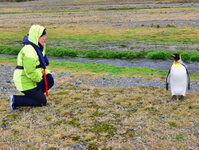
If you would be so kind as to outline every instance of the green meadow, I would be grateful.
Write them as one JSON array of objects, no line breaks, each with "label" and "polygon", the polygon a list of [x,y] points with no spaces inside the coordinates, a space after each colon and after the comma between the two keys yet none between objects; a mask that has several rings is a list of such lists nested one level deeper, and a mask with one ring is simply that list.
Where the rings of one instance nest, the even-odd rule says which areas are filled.
[{"label": "green meadow", "polygon": [[[111,50],[105,49],[101,50],[92,48],[92,44],[101,43],[102,45],[106,42],[112,42],[116,43],[119,42],[134,41],[144,43],[152,43],[166,45],[170,45],[175,43],[192,44],[198,44],[199,40],[197,32],[198,32],[198,28],[186,27],[186,29],[178,28],[164,28],[158,29],[151,27],[146,28],[135,28],[126,30],[114,29],[111,32],[107,30],[107,32],[105,31],[97,32],[96,30],[92,30],[86,31],[82,29],[79,32],[75,29],[58,29],[54,30],[48,29],[49,31],[47,43],[47,55],[59,57],[65,56],[76,57],[99,58],[111,58],[132,59],[137,58],[160,59],[164,59],[162,60],[170,59],[170,53],[181,53],[183,61],[199,61],[199,47],[196,47],[196,51],[190,50],[186,46],[182,47],[182,50],[176,51],[171,50],[167,49],[155,50],[147,50],[147,47],[140,51],[128,50],[129,51]],[[22,46],[22,41],[23,37],[27,34],[27,30],[22,30],[15,33],[12,31],[3,31],[0,36],[0,53],[4,54],[8,54],[17,55],[20,50]],[[124,43],[116,46],[119,48],[127,47]],[[166,30],[169,31],[165,35],[161,33]],[[114,35],[116,32],[117,36]]]},{"label": "green meadow", "polygon": [[[132,41],[149,43],[172,44],[182,43],[183,44],[194,44],[199,42],[199,36],[198,38],[199,28],[197,27],[162,27],[162,28],[154,26],[154,27],[121,28],[113,28],[101,26],[96,27],[90,26],[82,27],[78,27],[74,26],[76,27],[64,27],[48,28],[48,33],[47,37],[48,39],[47,43],[51,46],[51,43],[58,43],[63,40],[68,41],[73,41],[71,42],[80,41],[85,42],[85,41],[89,44],[96,42],[113,41],[113,42],[128,41]],[[28,34],[28,27],[27,29],[15,30],[2,30],[1,28],[1,33],[0,37],[1,41],[1,45],[6,45],[11,44],[15,45],[17,41],[18,42],[22,41],[24,36]],[[60,44],[59,46],[63,47],[65,46]],[[168,31],[165,34],[164,31]]]}]

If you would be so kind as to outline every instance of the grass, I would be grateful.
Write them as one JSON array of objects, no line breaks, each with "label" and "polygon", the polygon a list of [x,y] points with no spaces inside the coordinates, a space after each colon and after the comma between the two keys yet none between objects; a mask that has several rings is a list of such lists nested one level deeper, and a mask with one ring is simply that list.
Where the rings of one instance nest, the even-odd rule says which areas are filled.
[{"label": "grass", "polygon": [[[110,65],[73,63],[65,62],[57,62],[51,61],[51,70],[56,69],[56,73],[69,71],[75,76],[69,76],[62,78],[55,78],[55,83],[62,84],[55,90],[49,90],[48,105],[44,107],[39,107],[35,108],[25,107],[13,112],[8,109],[9,101],[9,94],[0,94],[1,103],[0,110],[0,114],[1,148],[24,148],[39,149],[78,148],[83,147],[89,149],[125,149],[142,149],[146,148],[161,149],[170,149],[174,146],[178,149],[193,147],[197,148],[197,141],[198,137],[197,132],[198,112],[198,94],[188,93],[184,102],[176,101],[170,101],[170,92],[163,89],[142,87],[116,88],[106,88],[90,87],[83,84],[77,88],[72,83],[79,77],[88,79],[102,76],[105,71],[111,74],[129,76],[133,74],[141,75],[144,69],[146,74],[151,69],[145,68],[123,68]],[[1,58],[1,63],[5,63],[10,64],[11,60],[16,60],[16,58]],[[164,70],[161,74],[165,76]],[[150,71],[154,73],[155,69]]]},{"label": "grass", "polygon": [[[85,26],[77,27],[56,27],[55,29],[51,28],[47,28],[47,44],[51,47],[55,47],[54,45],[65,48],[70,46],[67,45],[72,43],[72,47],[77,47],[76,43],[84,43],[88,45],[92,45],[92,43],[107,42],[118,42],[131,41],[149,43],[168,45],[175,44],[195,44],[199,42],[199,37],[198,35],[199,31],[199,27],[166,27],[162,28],[150,27],[124,28],[113,28],[102,26]],[[27,29],[11,30],[4,30],[0,29],[1,33],[0,38],[0,45],[14,45],[12,46],[20,45],[24,36],[28,33],[28,27]],[[83,46],[79,48],[84,50]],[[168,31],[165,34],[164,31]]]},{"label": "grass", "polygon": [[[47,36],[51,39],[54,38],[63,38],[67,40],[68,39],[74,41],[86,41],[90,42],[95,41],[135,41],[139,42],[160,43],[169,43],[167,44],[181,43],[188,44],[188,43],[192,44],[197,43],[199,42],[199,36],[198,38],[199,28],[197,27],[188,27],[168,28],[164,27],[164,28],[143,27],[131,28],[121,28],[123,29],[111,28],[102,26],[90,27],[88,26],[84,28],[78,27],[78,30],[76,27],[61,29],[63,28],[53,30],[49,30],[49,36]],[[163,33],[164,31],[168,31],[168,33],[164,34]]]},{"label": "grass", "polygon": [[25,12],[19,11],[20,12],[15,11],[11,12],[13,11],[5,12],[0,12],[0,15],[13,14],[27,14],[44,13],[56,13],[73,12],[85,12],[92,11],[90,12],[97,11],[124,11],[139,10],[137,11],[142,10],[149,11],[153,10],[151,11],[157,11],[161,10],[162,11],[166,11],[166,9],[172,10],[185,9],[185,10],[188,9],[198,9],[199,7],[194,7],[195,6],[191,7],[179,7],[175,8],[167,7],[161,7],[145,8],[140,8],[130,7],[114,8],[95,8],[79,9],[74,9],[58,10],[42,10],[26,11]]},{"label": "grass", "polygon": [[[178,51],[137,51],[139,52],[131,51],[121,51],[101,50],[85,50],[83,51],[71,49],[55,48],[47,48],[47,55],[49,56],[62,57],[66,56],[73,57],[78,57],[93,58],[97,58],[116,59],[128,59],[143,58],[152,59],[157,60],[155,59],[160,59],[164,60],[171,59],[171,57],[170,55],[174,53],[180,53],[184,61],[199,61],[199,52]],[[0,54],[4,54],[17,55],[21,49],[21,47],[0,46]]]},{"label": "grass", "polygon": [[[165,82],[167,71],[158,69],[131,67],[119,67],[111,65],[88,63],[84,64],[80,63],[62,62],[58,62],[50,60],[50,69],[53,70],[56,85],[60,85],[55,89],[49,91],[49,94],[47,106],[34,108],[28,107],[22,107],[15,112],[9,110],[9,98],[10,94],[5,92],[0,94],[1,105],[0,106],[0,148],[5,149],[86,149],[90,150],[99,149],[197,149],[198,137],[199,108],[198,103],[199,96],[195,93],[187,93],[186,98],[184,102],[176,101],[170,101],[171,95],[170,91],[163,89],[156,88],[138,87],[101,88],[88,86],[83,83],[76,85],[77,79],[86,80],[97,78],[105,78],[104,74],[114,75],[119,78],[136,76],[148,80],[158,80]],[[168,45],[185,44],[197,44],[199,41],[199,28],[186,26],[180,27],[176,27],[171,24],[162,26],[158,25],[131,27],[125,25],[119,26],[113,24],[121,21],[126,22],[153,20],[193,20],[198,18],[196,14],[198,7],[186,8],[160,8],[150,9],[116,8],[104,10],[98,8],[92,9],[88,8],[75,10],[59,10],[67,6],[72,6],[71,1],[56,1],[56,5],[50,2],[44,4],[47,6],[52,6],[53,10],[43,10],[43,3],[37,7],[38,11],[35,11],[32,5],[28,6],[29,2],[23,3],[29,11],[25,11],[16,4],[14,8],[8,5],[0,12],[0,16],[3,21],[0,27],[0,53],[16,55],[22,47],[21,42],[32,24],[43,24],[47,29],[47,55],[63,57],[62,56],[97,58],[112,58],[129,59],[138,58],[161,59],[168,59],[173,51],[166,50],[154,51],[143,50],[139,51],[133,51],[135,48],[131,46],[132,51],[116,51],[92,49],[88,49],[89,45],[108,43],[113,43],[118,48],[127,48],[124,42],[139,42]],[[180,51],[183,60],[199,61],[199,55],[197,51],[192,52],[187,48]],[[99,5],[104,4],[104,1],[98,0],[78,0],[73,2],[79,6]],[[16,66],[16,57],[10,58],[4,57],[0,57],[0,65],[10,64]],[[191,81],[199,81],[199,75],[195,73],[190,73]],[[173,1],[152,1],[149,3],[173,3]],[[113,0],[106,3],[112,5],[118,4],[118,0]],[[131,2],[121,1],[122,4],[128,5]],[[14,86],[11,81],[11,86],[7,86],[8,90]],[[60,4],[64,6],[59,8]]]},{"label": "grass", "polygon": [[[84,63],[67,62],[63,62],[51,61],[51,64],[53,68],[60,66],[68,69],[68,71],[73,70],[71,71],[77,72],[81,72],[86,74],[88,72],[100,74],[108,73],[111,75],[128,76],[132,77],[134,75],[142,77],[144,77],[152,79],[155,77],[164,82],[165,78],[163,78],[167,75],[168,71],[165,71],[160,69],[156,69],[139,67],[120,67],[112,65],[102,64],[92,63],[88,63],[82,64]],[[198,81],[199,79],[199,74],[195,73],[190,73],[190,77],[192,81]]]},{"label": "grass", "polygon": [[[67,62],[61,62],[50,60],[50,69],[54,70],[55,69],[56,71],[56,68],[63,68],[69,72],[72,71],[72,72],[76,72],[79,74],[83,73],[85,74],[89,73],[90,75],[88,76],[95,74],[103,75],[104,73],[108,73],[109,75],[113,75],[122,76],[131,77],[135,75],[140,77],[144,77],[148,79],[154,79],[154,77],[157,77],[155,78],[164,82],[165,80],[166,74],[167,76],[168,71],[163,70],[159,69],[148,68],[138,67],[121,67],[113,65],[104,64],[92,63],[87,63]],[[12,65],[16,65],[16,57],[0,57],[0,61],[7,64],[11,63]],[[190,77],[192,81],[198,81],[199,79],[199,74],[190,72]]]},{"label": "grass", "polygon": [[19,2],[30,1],[32,0],[1,0],[1,2]]},{"label": "grass", "polygon": [[68,9],[66,10],[43,10],[29,11],[21,12],[23,11],[17,12],[0,12],[0,15],[13,14],[30,14],[45,13],[57,13],[72,12],[81,12],[90,11],[94,11],[97,9]]}]

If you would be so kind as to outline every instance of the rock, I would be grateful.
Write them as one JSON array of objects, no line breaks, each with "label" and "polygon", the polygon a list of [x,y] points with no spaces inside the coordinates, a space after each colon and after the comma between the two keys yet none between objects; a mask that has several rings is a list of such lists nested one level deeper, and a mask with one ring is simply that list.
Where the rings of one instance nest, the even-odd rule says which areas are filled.
[{"label": "rock", "polygon": [[83,82],[79,80],[75,82],[77,83],[75,84],[81,84]]},{"label": "rock", "polygon": [[76,148],[76,145],[74,144],[71,145],[73,146],[71,147]]},{"label": "rock", "polygon": [[109,73],[104,73],[104,76],[109,76]]},{"label": "rock", "polygon": [[177,148],[173,146],[172,149],[175,150],[179,150]]},{"label": "rock", "polygon": [[166,34],[170,32],[168,31],[163,31],[162,34]]}]

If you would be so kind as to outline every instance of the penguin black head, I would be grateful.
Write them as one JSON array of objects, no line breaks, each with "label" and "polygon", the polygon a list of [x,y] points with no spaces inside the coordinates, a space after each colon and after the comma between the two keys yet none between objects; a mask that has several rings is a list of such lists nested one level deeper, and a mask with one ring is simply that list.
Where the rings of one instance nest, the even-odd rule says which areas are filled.
[{"label": "penguin black head", "polygon": [[174,57],[174,60],[177,61],[181,59],[181,58],[180,54],[176,53],[175,54],[171,54],[172,57]]}]

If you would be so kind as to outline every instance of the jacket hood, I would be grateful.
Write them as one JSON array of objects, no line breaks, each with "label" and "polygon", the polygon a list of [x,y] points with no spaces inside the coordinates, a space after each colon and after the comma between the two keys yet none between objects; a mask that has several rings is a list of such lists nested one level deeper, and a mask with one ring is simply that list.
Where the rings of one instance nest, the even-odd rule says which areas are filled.
[{"label": "jacket hood", "polygon": [[40,37],[45,29],[43,26],[37,25],[32,25],[29,31],[28,40],[38,46],[38,42]]},{"label": "jacket hood", "polygon": [[[28,39],[28,36],[25,36],[22,43],[26,45],[27,44],[31,44],[32,46],[32,41],[31,43]],[[43,46],[39,43],[38,43],[37,47],[38,45],[42,52],[43,50]],[[33,44],[34,44],[34,43],[33,42]]]}]

